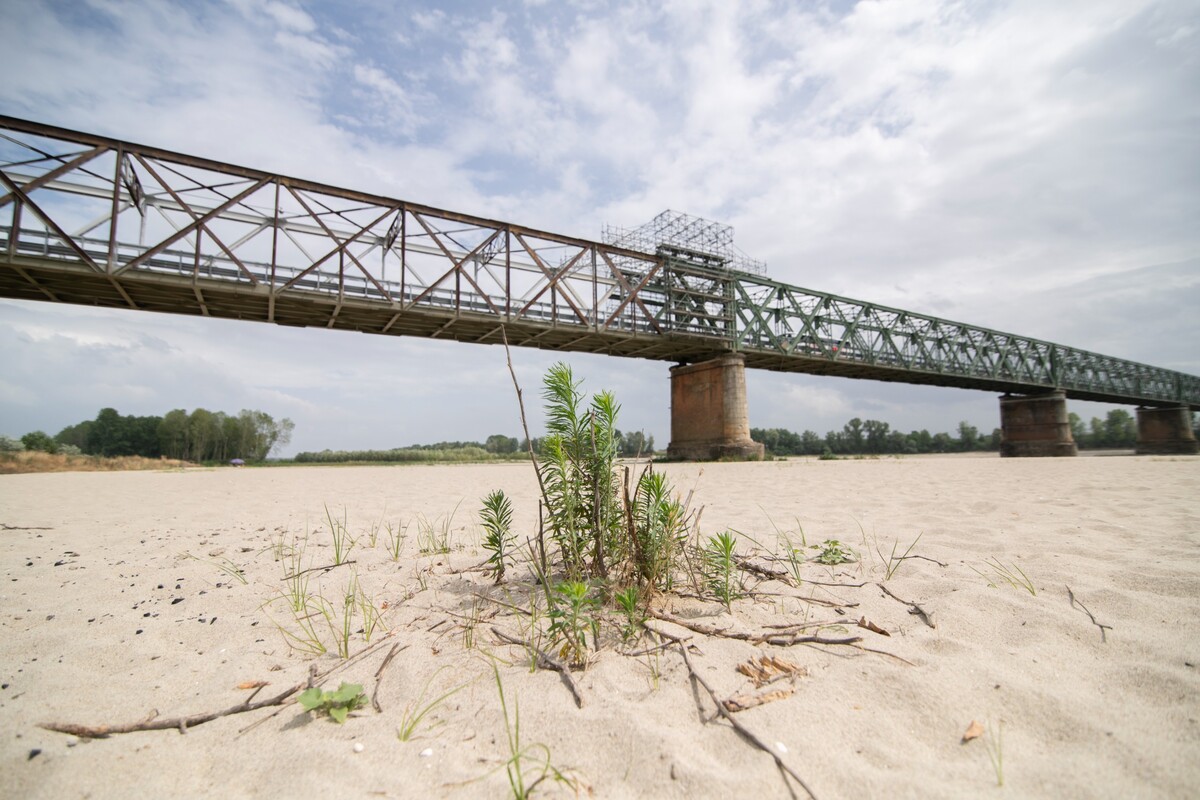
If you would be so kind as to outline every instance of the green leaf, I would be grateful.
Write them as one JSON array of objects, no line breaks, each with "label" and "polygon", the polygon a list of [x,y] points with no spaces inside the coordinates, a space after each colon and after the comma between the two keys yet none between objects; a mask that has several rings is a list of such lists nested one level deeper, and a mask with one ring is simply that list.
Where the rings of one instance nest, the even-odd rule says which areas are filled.
[{"label": "green leaf", "polygon": [[333,706],[329,708],[328,712],[331,718],[335,720],[339,724],[343,724],[347,719],[349,712],[348,708],[337,706]]},{"label": "green leaf", "polygon": [[335,693],[330,698],[332,702],[340,705],[344,705],[351,702],[361,694],[363,690],[362,686],[358,684],[349,684],[343,682]]},{"label": "green leaf", "polygon": [[323,704],[322,691],[318,688],[314,687],[305,691],[298,697],[298,701],[305,710],[311,711]]}]

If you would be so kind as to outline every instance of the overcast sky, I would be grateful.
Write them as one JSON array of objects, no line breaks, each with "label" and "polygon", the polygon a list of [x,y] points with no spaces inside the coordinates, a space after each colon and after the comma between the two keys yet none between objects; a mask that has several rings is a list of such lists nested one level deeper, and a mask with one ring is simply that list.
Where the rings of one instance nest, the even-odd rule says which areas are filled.
[{"label": "overcast sky", "polygon": [[[734,225],[737,245],[780,280],[1200,375],[1200,3],[1092,0],[837,2],[355,2],[43,2],[5,2],[0,37],[0,112],[594,240],[605,223],[631,228],[670,208]],[[290,453],[302,450],[379,448],[520,431],[503,351],[492,347],[0,300],[0,433],[55,432],[110,405],[125,414],[162,414],[174,408],[257,409],[297,422]],[[855,416],[884,420],[902,430],[952,431],[964,419],[988,432],[999,424],[995,394],[750,371],[748,381],[751,425],[827,432]],[[589,390],[612,388],[623,406],[620,428],[646,430],[664,447],[670,435],[667,363],[566,355]],[[532,407],[551,354],[521,349],[513,355]],[[1070,408],[1088,419],[1110,407],[1076,401]]]}]

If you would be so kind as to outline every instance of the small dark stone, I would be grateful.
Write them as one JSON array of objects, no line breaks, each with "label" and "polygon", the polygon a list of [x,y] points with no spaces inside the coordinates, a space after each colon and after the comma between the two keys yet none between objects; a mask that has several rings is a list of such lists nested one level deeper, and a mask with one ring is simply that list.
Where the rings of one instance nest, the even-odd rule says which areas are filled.
[{"label": "small dark stone", "polygon": [[216,622],[217,618],[215,617],[213,617],[209,622],[210,625]]},{"label": "small dark stone", "polygon": [[39,748],[35,748],[30,750],[26,760],[31,760],[41,754],[42,750]]},{"label": "small dark stone", "polygon": [[171,603],[172,605],[177,604],[181,602],[183,602],[184,598],[180,597],[181,598],[176,598],[172,599]]},{"label": "small dark stone", "polygon": [[143,629],[137,629],[135,633],[135,635],[139,635],[143,633]]},{"label": "small dark stone", "polygon": [[143,617],[146,618],[150,617],[151,616],[151,612],[144,612]]}]

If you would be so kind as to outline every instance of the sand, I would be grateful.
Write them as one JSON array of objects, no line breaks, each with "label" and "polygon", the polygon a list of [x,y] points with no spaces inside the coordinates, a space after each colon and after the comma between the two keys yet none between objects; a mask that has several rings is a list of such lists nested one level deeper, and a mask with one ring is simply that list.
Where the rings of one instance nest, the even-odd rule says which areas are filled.
[{"label": "sand", "polygon": [[[513,496],[522,532],[535,523],[537,487],[529,466],[490,465],[17,475],[0,477],[0,733],[0,796],[51,798],[148,796],[498,797],[507,794],[508,735],[491,666],[497,663],[511,715],[519,706],[522,745],[527,775],[535,776],[539,753],[597,797],[789,797],[789,789],[773,761],[718,720],[675,649],[637,657],[620,655],[616,630],[605,628],[605,646],[577,678],[586,701],[580,710],[556,672],[530,669],[525,651],[499,642],[490,626],[519,634],[524,618],[479,596],[503,597],[482,573],[457,571],[481,563],[478,500],[493,487]],[[863,636],[862,647],[807,645],[776,647],[692,633],[691,662],[722,697],[755,691],[735,666],[761,653],[788,658],[807,673],[771,686],[794,689],[792,696],[738,713],[738,720],[778,751],[818,797],[1189,797],[1200,789],[1200,459],[1117,457],[1029,460],[982,457],[920,458],[668,466],[677,488],[695,490],[705,534],[735,528],[743,551],[774,548],[776,529],[813,542],[836,538],[858,552],[862,561],[833,568],[804,564],[804,579],[859,587],[788,586],[747,578],[756,596],[735,602],[732,617],[719,604],[683,597],[668,606],[675,615],[733,631],[755,631],[803,619],[842,621],[827,637]],[[187,731],[136,732],[91,741],[45,730],[38,723],[114,724],[222,709],[246,699],[243,681],[270,681],[259,699],[304,680],[313,661],[324,671],[341,660],[295,652],[272,620],[287,622],[278,598],[286,569],[271,544],[308,533],[307,565],[333,562],[325,503],[360,537],[349,565],[312,573],[311,587],[338,601],[351,572],[384,616],[367,655],[325,680],[359,682],[379,700],[340,726],[292,705],[227,716]],[[933,614],[935,629],[879,589],[893,542],[905,548],[920,534],[920,543],[884,586]],[[449,555],[419,554],[418,517],[439,526],[454,508]],[[371,522],[411,522],[401,559],[391,560],[384,529],[369,547]],[[462,685],[420,720],[409,742],[396,737],[406,712]],[[988,561],[1025,572],[1037,594],[999,578]],[[536,794],[570,796],[571,789],[548,779]],[[401,648],[376,682],[375,673],[394,643]],[[963,744],[972,720],[990,732]],[[990,756],[1002,751],[1003,787]],[[232,564],[244,571],[244,583],[220,568]],[[528,589],[517,582],[509,595],[522,602]],[[891,636],[856,626],[862,616]]]}]

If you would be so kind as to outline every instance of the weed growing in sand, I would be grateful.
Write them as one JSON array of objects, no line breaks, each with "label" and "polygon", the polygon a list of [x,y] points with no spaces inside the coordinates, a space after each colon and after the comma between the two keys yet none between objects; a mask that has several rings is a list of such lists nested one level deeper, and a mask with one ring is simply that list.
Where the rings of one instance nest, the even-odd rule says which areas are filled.
[{"label": "weed growing in sand", "polygon": [[326,714],[338,724],[343,724],[350,713],[368,702],[360,684],[349,684],[342,682],[337,691],[325,691],[316,687],[308,689],[297,697],[297,701],[305,710]]},{"label": "weed growing in sand", "polygon": [[[1007,583],[1014,588],[1024,589],[1036,597],[1036,588],[1026,574],[1015,563],[1010,567],[1004,566],[995,556],[989,561],[984,561],[985,565],[990,569],[992,576]],[[972,570],[988,581],[988,585],[992,587],[997,586],[992,577],[976,568],[971,566]]]},{"label": "weed growing in sand", "polygon": [[547,613],[551,621],[548,632],[559,649],[560,656],[575,665],[586,666],[588,653],[587,633],[591,632],[594,643],[598,638],[597,600],[589,596],[590,587],[582,581],[564,581],[554,587],[555,602]]},{"label": "weed growing in sand", "polygon": [[997,781],[997,786],[1003,787],[1004,783],[1003,762],[1003,720],[1000,720],[994,734],[989,722],[987,735],[984,739],[985,748],[989,759],[993,767]]},{"label": "weed growing in sand", "polygon": [[436,698],[426,703],[425,699],[431,685],[438,674],[448,667],[442,667],[437,670],[424,685],[419,696],[405,707],[397,734],[400,741],[407,742],[413,737],[421,723],[427,715],[453,695],[467,686],[470,682],[463,683],[447,691]]},{"label": "weed growing in sand", "polygon": [[392,561],[399,561],[401,553],[407,537],[407,532],[408,524],[392,523],[389,522],[384,524],[387,534],[387,551]]},{"label": "weed growing in sand", "polygon": [[636,635],[645,620],[645,614],[641,606],[641,597],[638,587],[630,586],[614,595],[615,600],[626,620],[621,632],[623,640],[628,641]]},{"label": "weed growing in sand", "polygon": [[[519,712],[519,703],[514,700],[514,712],[511,718],[509,713],[501,679],[497,668],[493,664],[493,671],[505,720],[506,738],[510,755],[504,766],[512,795],[517,800],[524,800],[529,797],[536,786],[548,777],[575,788],[575,782],[564,775],[551,764],[551,754],[548,747],[541,743],[522,745],[521,738]],[[538,776],[527,783],[528,778],[536,772]],[[529,767],[529,761],[536,761],[533,765]]]},{"label": "weed growing in sand", "polygon": [[419,552],[424,555],[449,553],[451,546],[451,527],[453,518],[459,507],[461,500],[447,517],[439,517],[432,521],[422,515],[418,516],[417,522],[418,528],[417,541]]},{"label": "weed growing in sand", "polygon": [[369,546],[372,550],[376,547],[380,531],[383,526],[386,513],[386,504],[379,520],[372,521],[368,529],[367,536]]},{"label": "weed growing in sand", "polygon": [[481,523],[484,529],[483,547],[490,554],[486,562],[494,576],[497,585],[503,580],[507,564],[512,560],[515,543],[515,536],[511,530],[513,514],[512,504],[502,490],[494,490],[485,498],[483,508],[480,512]]},{"label": "weed growing in sand", "polygon": [[[893,545],[890,556],[886,559],[884,583],[890,580],[893,576],[908,558],[923,534],[922,532],[916,538],[900,556],[896,555],[898,545],[898,541],[893,543]],[[885,561],[876,541],[876,551],[879,556],[881,562]]]},{"label": "weed growing in sand", "polygon": [[734,560],[734,553],[736,545],[736,536],[729,530],[718,535],[710,536],[703,554],[704,574],[712,594],[726,606],[727,611],[731,611],[732,601],[740,596],[740,587],[739,572]]},{"label": "weed growing in sand", "polygon": [[365,644],[369,644],[376,628],[382,622],[382,612],[371,597],[369,597],[359,582],[357,589],[356,601],[361,619],[361,630]]},{"label": "weed growing in sand", "polygon": [[343,517],[339,520],[334,518],[327,505],[325,505],[326,516],[329,523],[334,549],[334,565],[340,565],[347,561],[350,553],[356,543],[351,535],[347,524],[345,508],[343,511]]},{"label": "weed growing in sand", "polygon": [[202,559],[189,553],[184,553],[186,558],[211,565],[227,575],[237,580],[242,584],[247,584],[247,579],[242,569],[230,559],[222,557],[211,560],[207,559]]},{"label": "weed growing in sand", "polygon": [[812,548],[819,551],[814,560],[818,563],[829,566],[856,562],[857,558],[853,550],[834,539],[827,539],[819,545],[813,545]]}]

